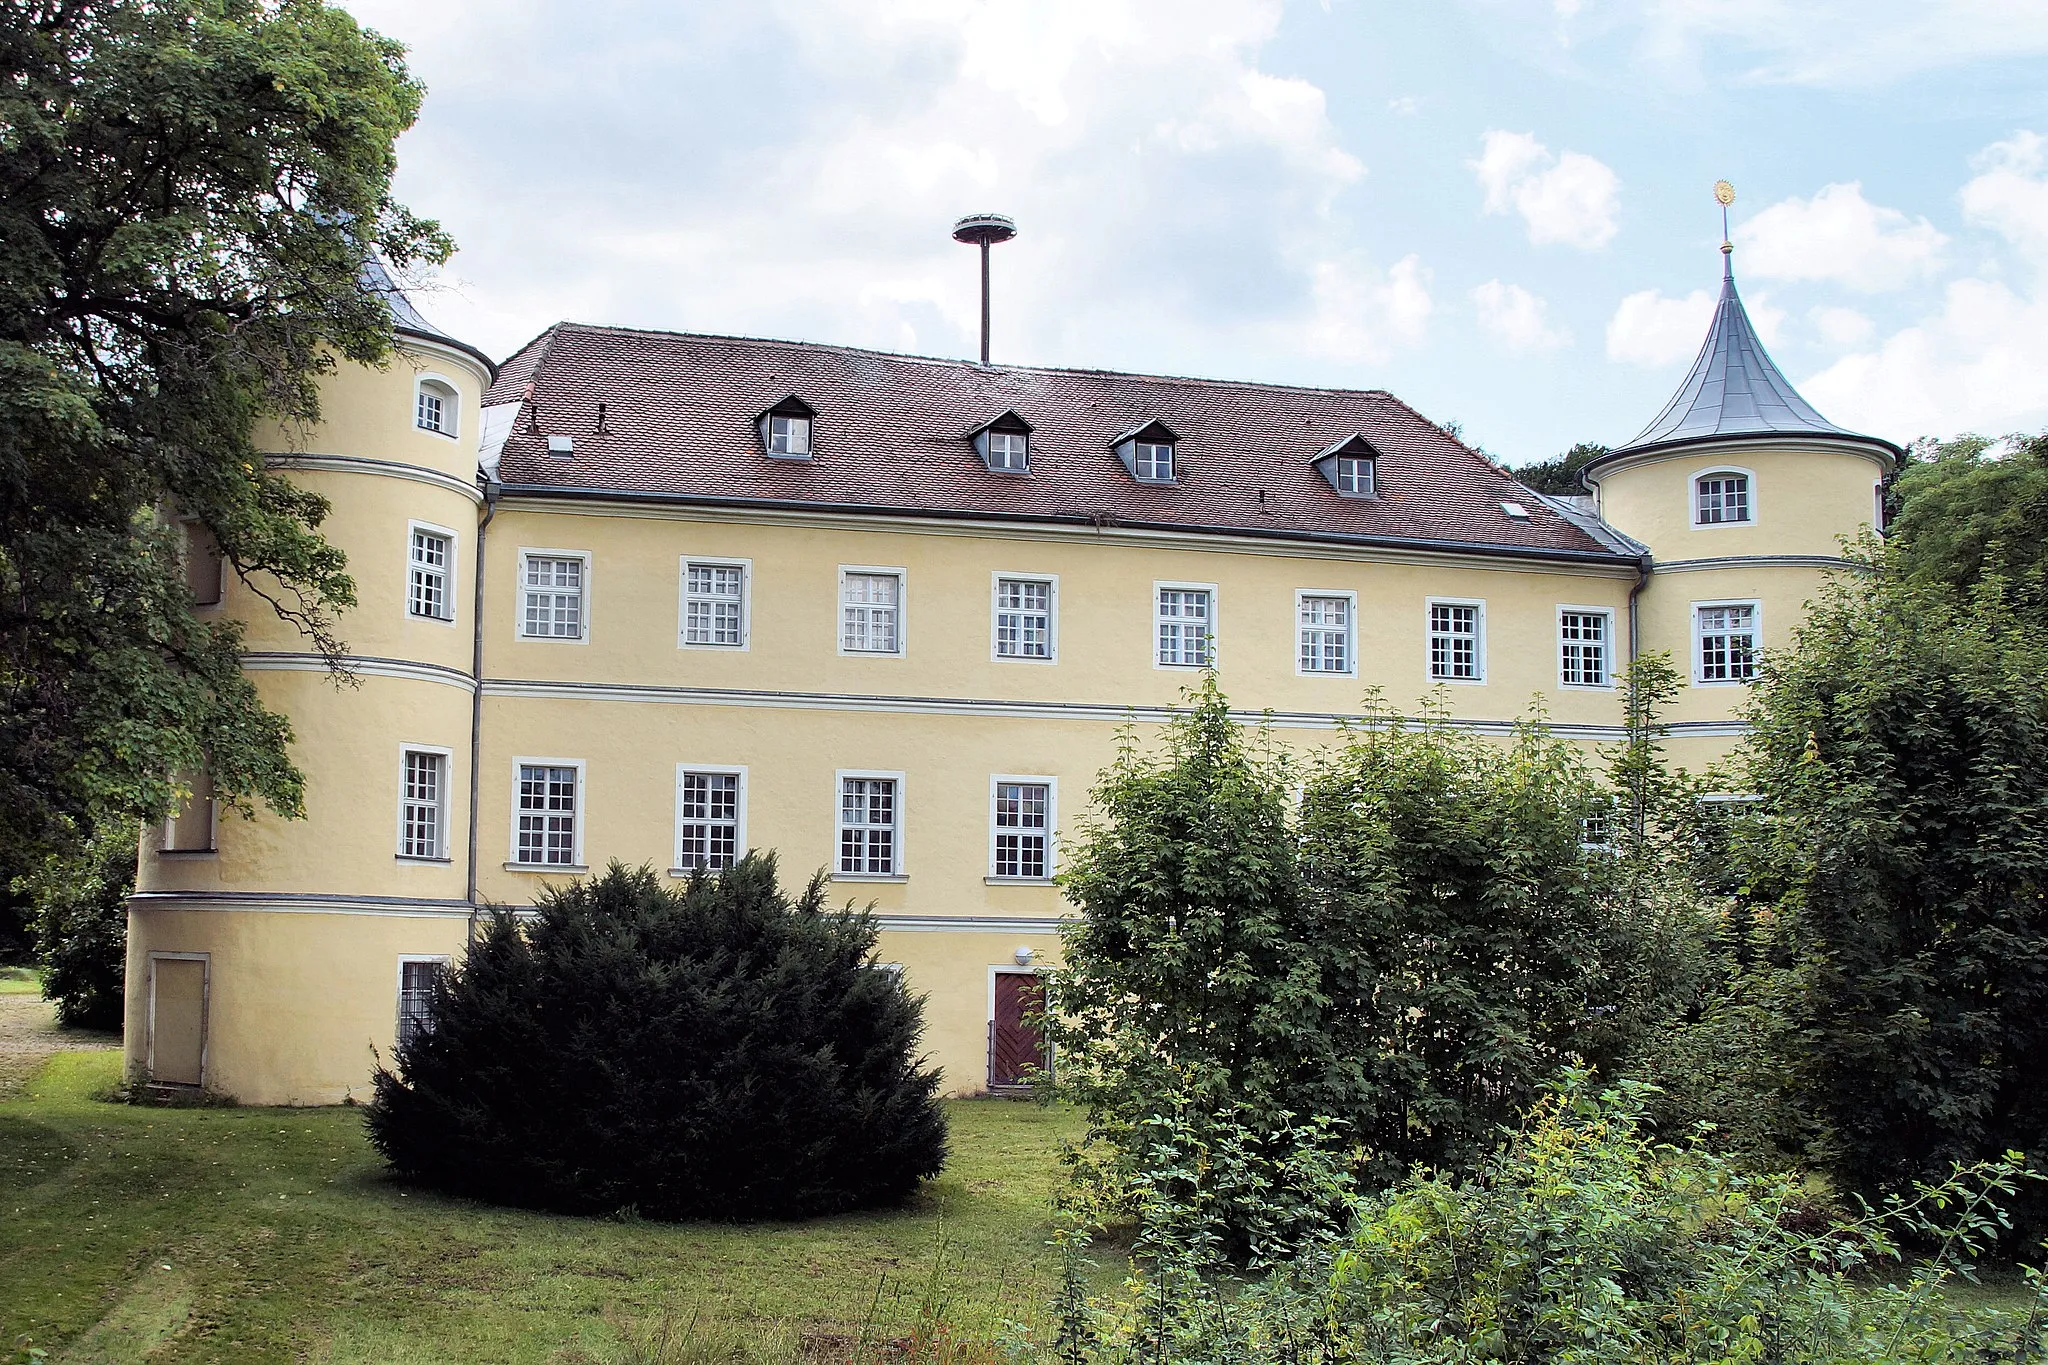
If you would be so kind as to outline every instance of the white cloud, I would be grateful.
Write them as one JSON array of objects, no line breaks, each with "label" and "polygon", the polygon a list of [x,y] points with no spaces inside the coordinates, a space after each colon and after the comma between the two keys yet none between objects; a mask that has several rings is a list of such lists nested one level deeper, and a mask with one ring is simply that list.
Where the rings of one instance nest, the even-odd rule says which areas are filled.
[{"label": "white cloud", "polygon": [[1529,240],[1536,245],[1565,244],[1588,250],[1602,248],[1616,236],[1619,179],[1609,167],[1594,158],[1571,150],[1556,156],[1531,134],[1495,130],[1485,132],[1480,157],[1466,164],[1474,171],[1484,195],[1484,211],[1490,214],[1519,213],[1526,224]]},{"label": "white cloud", "polygon": [[1703,288],[1681,298],[1668,298],[1656,289],[1635,292],[1622,299],[1606,328],[1606,354],[1614,361],[1648,367],[1661,367],[1693,358],[1700,348],[1715,309],[1716,296]]},{"label": "white cloud", "polygon": [[1835,282],[1866,293],[1904,287],[1938,268],[1947,238],[1924,218],[1911,219],[1897,210],[1872,204],[1865,199],[1859,183],[1828,184],[1810,200],[1790,198],[1766,208],[1738,226],[1735,231],[1744,273],[1768,279]]},{"label": "white cloud", "polygon": [[350,0],[355,10],[417,47],[413,63],[432,91],[422,126],[401,145],[400,196],[444,220],[464,247],[450,274],[463,288],[422,302],[436,322],[500,354],[558,318],[798,337],[944,354],[971,352],[979,315],[972,256],[946,235],[962,212],[1009,212],[1022,231],[996,254],[995,352],[1016,361],[1210,368],[1224,354],[1238,372],[1372,379],[1346,370],[1426,335],[1427,271],[1359,260],[1339,201],[1366,173],[1332,125],[1321,88],[1260,64],[1280,22],[1281,0],[1052,0],[1029,6],[937,0],[778,0],[759,6],[674,6],[642,0],[579,8],[437,0],[433,21],[416,20],[417,0]]},{"label": "white cloud", "polygon": [[1809,319],[1824,342],[1835,347],[1848,347],[1864,343],[1874,334],[1875,325],[1871,318],[1854,309],[1837,306],[1818,306],[1809,311]]},{"label": "white cloud", "polygon": [[2023,60],[2048,54],[2048,7],[2035,0],[1654,0],[1643,8],[1643,53],[1659,65],[1693,70],[1705,66],[1708,53],[1747,63],[1751,80],[1832,88],[1877,86],[1920,73],[1987,59]]},{"label": "white cloud", "polygon": [[1993,144],[1973,158],[1972,165],[1979,173],[1963,187],[1960,198],[1967,219],[1998,232],[2037,264],[2048,265],[2048,179],[2043,178],[2044,163],[2048,163],[2048,140],[2031,131],[2021,131],[2011,139]]},{"label": "white cloud", "polygon": [[1512,352],[1520,353],[1556,349],[1570,343],[1569,331],[1549,326],[1547,315],[1547,302],[1519,285],[1506,284],[1497,278],[1475,288],[1472,293],[1481,328]]},{"label": "white cloud", "polygon": [[1388,107],[1391,112],[1404,116],[1416,114],[1420,104],[1415,96],[1401,96],[1392,98],[1388,101]]}]

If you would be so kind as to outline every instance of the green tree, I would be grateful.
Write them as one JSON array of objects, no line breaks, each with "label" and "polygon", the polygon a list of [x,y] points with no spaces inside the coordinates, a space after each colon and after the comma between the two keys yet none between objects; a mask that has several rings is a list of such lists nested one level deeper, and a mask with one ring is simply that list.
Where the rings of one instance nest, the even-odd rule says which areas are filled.
[{"label": "green tree", "polygon": [[509,1204],[585,1214],[633,1210],[655,1219],[802,1218],[902,1202],[946,1159],[946,1118],[936,1098],[938,1076],[919,1055],[923,1002],[872,960],[878,930],[868,913],[826,908],[821,873],[795,901],[778,890],[774,856],[750,854],[733,867],[671,890],[649,870],[612,866],[601,877],[542,892],[531,922],[497,914],[432,1003],[430,1028],[398,1044],[395,1070],[379,1069],[367,1124],[373,1141],[399,1175],[447,1192]]},{"label": "green tree", "polygon": [[19,882],[33,909],[37,956],[43,968],[43,994],[56,1004],[59,1021],[66,1026],[110,1030],[122,1028],[126,956],[127,902],[136,871],[136,840],[132,829],[113,836],[102,834],[87,841],[80,852],[49,857],[37,872]]},{"label": "green tree", "polygon": [[2048,640],[1993,575],[1963,596],[1944,586],[1885,574],[1844,577],[1814,604],[1792,647],[1772,656],[1750,707],[1749,782],[1763,796],[1744,848],[1757,880],[1782,890],[1775,909],[1787,964],[1800,973],[1799,1038],[1792,1062],[1800,1100],[1826,1129],[1824,1152],[1851,1188],[1868,1193],[1902,1189],[1964,1163],[2017,1150],[2048,1159],[2048,887]]},{"label": "green tree", "polygon": [[2009,596],[2038,620],[2048,620],[2048,433],[1997,444],[1977,435],[1917,446],[1889,490],[1890,522],[1886,536],[1888,561],[1893,574],[1912,582],[1967,588],[1993,575],[2006,579]]},{"label": "green tree", "polygon": [[1607,453],[1608,447],[1594,442],[1579,442],[1562,454],[1550,460],[1533,462],[1511,471],[1520,482],[1538,492],[1561,496],[1581,495],[1587,491],[1580,481],[1580,473],[1591,460]]},{"label": "green tree", "polygon": [[401,268],[446,257],[447,239],[391,199],[395,139],[414,122],[421,96],[395,43],[361,30],[343,10],[312,0],[8,0],[0,5],[0,178],[0,842],[22,851],[57,846],[71,829],[124,826],[167,809],[177,769],[209,769],[222,803],[247,812],[258,799],[289,815],[299,811],[302,779],[288,759],[289,725],[263,708],[238,666],[239,630],[191,613],[174,519],[197,519],[235,575],[331,657],[340,652],[334,616],[354,600],[341,555],[318,534],[327,504],[268,470],[251,440],[258,420],[314,421],[317,377],[339,360],[377,364],[390,349],[390,310],[362,272],[377,251]]}]

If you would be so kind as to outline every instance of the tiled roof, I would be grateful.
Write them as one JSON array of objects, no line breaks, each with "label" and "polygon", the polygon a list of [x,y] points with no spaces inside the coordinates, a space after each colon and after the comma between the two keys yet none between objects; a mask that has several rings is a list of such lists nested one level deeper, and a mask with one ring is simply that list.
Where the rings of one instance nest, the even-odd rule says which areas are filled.
[{"label": "tiled roof", "polygon": [[[499,477],[514,493],[539,491],[1004,519],[1058,520],[1341,541],[1392,542],[1610,560],[1617,553],[1475,452],[1385,392],[1319,389],[937,360],[818,344],[642,331],[564,323],[551,328],[505,362],[486,403],[528,402],[499,456]],[[1179,483],[1140,484],[1110,449],[1117,436],[1156,418],[1178,433]],[[1380,452],[1377,499],[1343,498],[1312,465],[1314,456],[1357,432]],[[770,459],[762,450],[755,419],[792,393],[817,409],[811,460]],[[1012,408],[1031,425],[1029,477],[991,473],[970,445],[970,433]],[[550,454],[549,436],[570,436],[573,454]],[[1526,521],[1501,510],[1504,499],[1528,509]]]}]

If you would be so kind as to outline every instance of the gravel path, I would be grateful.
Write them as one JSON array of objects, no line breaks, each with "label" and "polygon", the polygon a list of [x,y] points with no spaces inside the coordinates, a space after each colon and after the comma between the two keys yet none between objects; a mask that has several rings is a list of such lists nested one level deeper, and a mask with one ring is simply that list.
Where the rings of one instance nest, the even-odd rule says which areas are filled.
[{"label": "gravel path", "polygon": [[120,1046],[119,1035],[57,1028],[52,1004],[33,994],[0,994],[0,1101],[13,1097],[49,1056],[58,1051],[111,1049]]}]

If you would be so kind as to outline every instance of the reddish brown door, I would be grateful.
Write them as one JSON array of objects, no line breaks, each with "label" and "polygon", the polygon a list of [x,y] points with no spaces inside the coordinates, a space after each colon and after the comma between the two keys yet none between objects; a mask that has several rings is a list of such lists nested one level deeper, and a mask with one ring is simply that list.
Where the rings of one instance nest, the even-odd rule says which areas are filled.
[{"label": "reddish brown door", "polygon": [[992,1089],[1013,1088],[1027,1084],[1038,1070],[1047,1069],[1048,1059],[1042,1035],[1032,1019],[1041,1009],[1043,990],[1035,975],[1022,972],[997,972],[994,978],[994,1017],[991,1024],[989,1083]]}]

